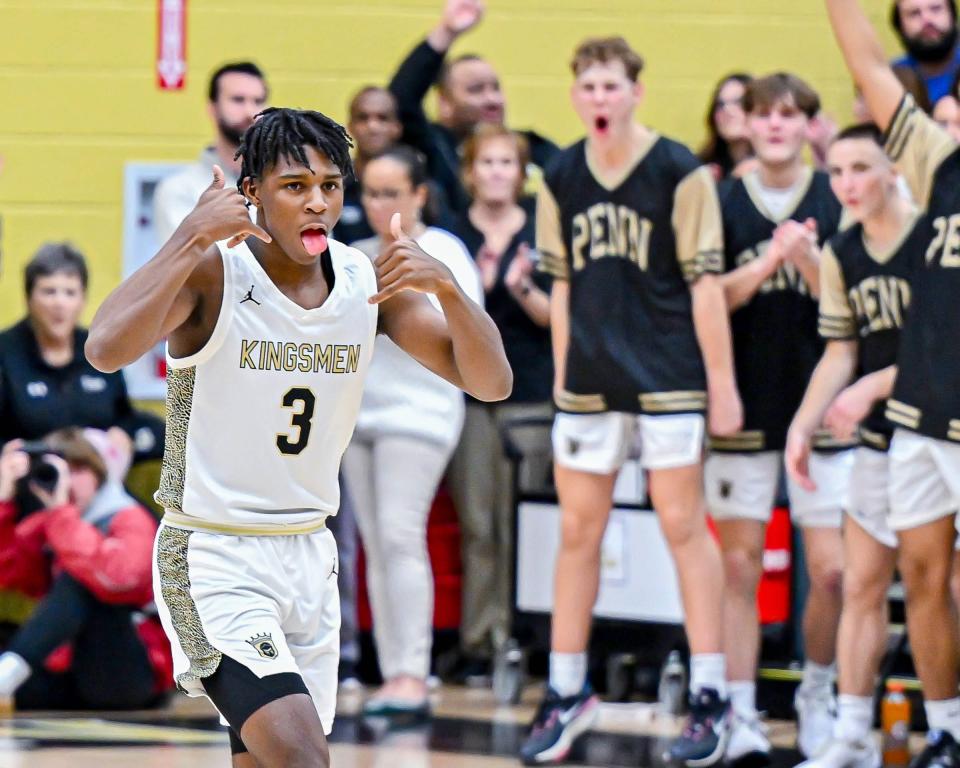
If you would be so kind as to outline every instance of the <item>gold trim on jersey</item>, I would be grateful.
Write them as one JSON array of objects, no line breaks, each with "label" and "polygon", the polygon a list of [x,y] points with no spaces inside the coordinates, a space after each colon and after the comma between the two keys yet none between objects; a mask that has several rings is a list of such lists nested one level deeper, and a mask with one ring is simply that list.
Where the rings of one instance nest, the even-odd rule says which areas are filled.
[{"label": "gold trim on jersey", "polygon": [[723,255],[723,251],[711,251],[698,252],[692,261],[684,261],[680,262],[683,276],[686,282],[691,283],[704,274],[722,274],[724,270]]},{"label": "gold trim on jersey", "polygon": [[560,409],[565,411],[587,413],[602,412],[607,410],[607,405],[604,396],[600,394],[577,394],[563,389],[555,395],[555,403]]},{"label": "gold trim on jersey", "polygon": [[911,96],[905,94],[887,131],[884,148],[892,161],[898,162],[905,149],[912,131],[912,127],[909,123],[909,119],[917,107]]},{"label": "gold trim on jersey", "polygon": [[158,534],[156,548],[156,558],[161,596],[170,614],[172,624],[182,649],[190,664],[189,669],[177,676],[177,683],[183,689],[187,683],[208,677],[216,671],[222,658],[221,653],[212,646],[205,634],[196,605],[191,594],[188,553],[189,539],[192,532],[179,528],[163,526]]},{"label": "gold trim on jersey", "polygon": [[820,429],[815,431],[812,441],[812,447],[815,449],[842,449],[854,447],[859,442],[856,436],[846,439],[836,439],[828,429]]},{"label": "gold trim on jersey", "polygon": [[710,250],[697,253],[696,262],[698,265],[701,273],[723,273],[724,269],[724,252],[721,250]]},{"label": "gold trim on jersey", "polygon": [[905,404],[892,398],[887,400],[886,418],[898,424],[913,429],[919,428],[920,419],[922,414],[919,408]]},{"label": "gold trim on jersey", "polygon": [[889,439],[886,435],[869,430],[861,426],[859,430],[860,437],[863,443],[874,448],[884,451],[889,450]]},{"label": "gold trim on jersey", "polygon": [[837,339],[848,339],[856,337],[857,333],[857,326],[855,320],[851,317],[845,317],[827,314],[820,312],[818,320],[818,332],[821,337]]},{"label": "gold trim on jersey", "polygon": [[884,265],[899,251],[912,231],[920,215],[919,210],[911,204],[909,213],[904,223],[903,229],[893,243],[882,249],[871,245],[867,238],[865,230],[861,229],[860,237],[864,250],[872,260],[879,264]]},{"label": "gold trim on jersey", "polygon": [[710,449],[735,452],[752,452],[763,451],[765,447],[765,433],[761,430],[747,430],[733,435],[722,437],[710,436],[708,441]]},{"label": "gold trim on jersey", "polygon": [[791,218],[809,190],[814,178],[814,170],[808,166],[803,166],[803,177],[799,180],[794,194],[780,216],[775,216],[766,206],[763,200],[758,172],[754,171],[743,177],[744,186],[757,211],[766,218],[774,223],[779,224]]},{"label": "gold trim on jersey", "polygon": [[327,526],[325,517],[321,519],[299,524],[267,523],[257,524],[253,523],[239,525],[205,520],[170,509],[166,509],[162,519],[164,523],[182,530],[239,536],[284,536],[308,534],[322,530]]},{"label": "gold trim on jersey", "polygon": [[166,423],[165,443],[159,487],[155,495],[155,500],[161,507],[181,510],[185,483],[186,463],[186,446],[195,386],[196,366],[185,368],[171,368],[167,374]]},{"label": "gold trim on jersey", "polygon": [[953,441],[960,441],[960,419],[951,419],[948,424],[947,438]]},{"label": "gold trim on jersey", "polygon": [[541,257],[538,266],[538,270],[550,275],[556,279],[565,280],[569,279],[568,266],[564,259],[548,252],[541,252]]},{"label": "gold trim on jersey", "polygon": [[638,398],[641,410],[647,413],[662,413],[696,411],[706,410],[707,402],[706,392],[702,391],[673,391],[671,392],[647,393],[639,394]]},{"label": "gold trim on jersey", "polygon": [[602,174],[592,161],[589,138],[584,143],[584,157],[589,172],[597,184],[609,192],[617,190],[641,164],[660,137],[656,131],[646,128],[647,134],[635,149],[635,157],[615,174],[611,174],[609,179],[604,179]]},{"label": "gold trim on jersey", "polygon": [[567,246],[564,240],[558,204],[548,184],[544,180],[536,199],[535,234],[536,246],[542,257],[538,265],[538,269],[562,280],[569,280],[567,260]]}]

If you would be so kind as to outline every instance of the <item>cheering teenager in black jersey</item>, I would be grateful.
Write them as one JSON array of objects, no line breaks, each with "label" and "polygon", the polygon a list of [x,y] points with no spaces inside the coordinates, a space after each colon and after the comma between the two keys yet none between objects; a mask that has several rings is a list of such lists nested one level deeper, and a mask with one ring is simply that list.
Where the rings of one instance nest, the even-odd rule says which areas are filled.
[{"label": "cheering teenager in black jersey", "polygon": [[820,489],[810,463],[813,435],[824,422],[840,440],[860,435],[862,445],[856,449],[844,526],[844,597],[837,644],[839,702],[837,718],[826,747],[804,764],[804,768],[878,768],[882,758],[870,734],[874,714],[873,688],[887,638],[887,592],[895,566],[896,537],[889,525],[889,439],[893,430],[884,415],[886,401],[892,391],[900,332],[910,303],[910,282],[924,255],[924,229],[916,227],[917,211],[900,193],[893,165],[882,150],[880,131],[870,124],[842,130],[829,148],[827,157],[832,187],[856,224],[833,238],[825,248],[821,258],[819,328],[827,345],[788,433],[786,463],[792,482],[814,493]]},{"label": "cheering teenager in black jersey", "polygon": [[552,273],[551,324],[554,343],[556,419],[553,434],[556,478],[562,512],[561,545],[556,564],[549,689],[522,750],[523,759],[537,764],[563,759],[575,737],[590,727],[596,714],[596,699],[586,681],[587,649],[592,610],[598,591],[600,545],[611,507],[613,486],[621,464],[630,455],[638,455],[649,476],[650,495],[678,570],[692,665],[691,721],[669,756],[690,766],[708,766],[722,758],[730,723],[722,642],[723,571],[719,550],[708,529],[702,491],[702,451],[706,410],[711,431],[722,436],[739,430],[742,410],[734,381],[727,311],[717,273],[722,269],[720,214],[713,178],[687,148],[633,121],[644,91],[637,79],[643,62],[622,38],[586,40],[574,53],[572,100],[588,136],[562,152],[548,167],[538,201],[537,240],[545,268]]},{"label": "cheering teenager in black jersey", "polygon": [[856,0],[826,0],[830,20],[848,66],[872,116],[885,133],[886,149],[909,183],[915,199],[925,211],[921,224],[926,242],[924,262],[913,283],[911,308],[901,336],[897,378],[886,414],[897,426],[890,446],[890,527],[896,531],[900,550],[898,565],[906,587],[907,622],[915,665],[922,684],[929,727],[928,744],[915,765],[956,765],[960,760],[960,704],[957,663],[960,641],[949,587],[956,514],[960,500],[960,313],[956,310],[960,288],[960,151],[943,129],[920,111],[892,72],[874,30]]},{"label": "cheering teenager in black jersey", "polygon": [[[809,85],[792,74],[778,73],[752,80],[745,92],[746,123],[757,169],[721,185],[726,271],[723,281],[730,310],[737,381],[744,403],[744,428],[736,435],[711,440],[712,452],[705,465],[706,498],[719,533],[728,583],[724,613],[727,665],[735,723],[726,758],[735,761],[751,753],[769,754],[770,745],[759,722],[755,702],[755,682],[760,636],[757,600],[766,528],[782,474],[782,458],[787,429],[824,346],[817,333],[817,313],[819,246],[837,230],[841,211],[826,174],[812,169],[803,157],[820,106],[819,97]],[[798,746],[805,755],[814,755],[832,731],[833,663],[841,594],[842,547],[839,528],[852,458],[829,434],[819,437],[811,466],[819,488],[815,493],[793,484],[788,486],[792,521],[802,529],[809,584],[803,622],[805,658],[803,681],[797,692]]]}]

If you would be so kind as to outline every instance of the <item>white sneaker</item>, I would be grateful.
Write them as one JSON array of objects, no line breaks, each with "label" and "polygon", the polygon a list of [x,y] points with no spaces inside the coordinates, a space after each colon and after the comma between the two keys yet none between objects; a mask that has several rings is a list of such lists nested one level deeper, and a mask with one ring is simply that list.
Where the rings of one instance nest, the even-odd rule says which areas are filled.
[{"label": "white sneaker", "polygon": [[797,768],[880,768],[882,762],[880,752],[875,740],[870,737],[862,741],[850,741],[831,738],[824,747],[822,752],[816,757],[800,764]]},{"label": "white sneaker", "polygon": [[751,764],[769,762],[771,745],[766,733],[767,729],[757,716],[747,718],[735,713],[732,731],[724,755],[726,761],[730,764],[748,760]]},{"label": "white sneaker", "polygon": [[804,757],[810,758],[819,754],[832,739],[836,712],[836,699],[829,690],[821,689],[806,691],[802,686],[797,688],[794,700],[794,705],[797,715],[797,747]]}]

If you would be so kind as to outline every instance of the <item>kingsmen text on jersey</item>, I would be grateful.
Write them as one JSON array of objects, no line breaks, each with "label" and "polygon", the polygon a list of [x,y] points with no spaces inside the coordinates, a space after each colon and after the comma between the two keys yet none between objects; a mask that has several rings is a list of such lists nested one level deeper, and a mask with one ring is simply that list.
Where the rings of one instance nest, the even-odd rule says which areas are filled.
[{"label": "kingsmen text on jersey", "polygon": [[168,356],[167,433],[161,480],[156,499],[167,511],[164,522],[181,527],[225,533],[301,533],[322,527],[325,517],[339,509],[339,462],[353,432],[376,331],[378,309],[366,300],[378,290],[370,259],[356,250],[330,240],[325,273],[333,276],[332,289],[321,307],[302,309],[276,287],[245,244],[229,250],[222,245],[224,287],[220,314],[210,339],[198,353],[179,359]]},{"label": "kingsmen text on jersey", "polygon": [[[918,218],[912,215],[897,243],[884,252],[873,250],[866,243],[862,225],[857,224],[835,236],[823,251],[820,272],[820,335],[827,340],[854,340],[858,342],[857,378],[896,364],[900,335],[911,301],[911,283],[921,263],[928,238],[925,227],[917,226]],[[894,429],[885,417],[886,401],[877,403],[860,427],[860,436],[865,446],[886,451]]]},{"label": "kingsmen text on jersey", "polygon": [[901,103],[886,135],[886,150],[898,165],[910,185],[915,198],[926,211],[921,224],[927,234],[924,262],[913,283],[911,309],[902,334],[898,359],[899,371],[892,398],[888,402],[887,416],[896,424],[932,437],[960,442],[960,251],[960,151],[945,131],[917,107],[908,94]]},{"label": "kingsmen text on jersey", "polygon": [[[788,427],[803,397],[806,386],[823,350],[817,331],[817,301],[798,269],[793,264],[783,263],[748,302],[730,315],[737,383],[744,406],[744,427],[739,434],[726,438],[712,438],[712,449],[740,452],[779,450],[784,448]],[[826,174],[804,168],[805,175],[792,202],[779,217],[771,213],[763,203],[757,173],[752,173],[723,185],[720,194],[723,222],[725,272],[730,272],[762,256],[769,246],[776,228],[784,221],[815,219],[819,244],[837,232],[842,208],[833,194]],[[817,440],[814,445],[825,446],[824,440]]]},{"label": "kingsmen text on jersey", "polygon": [[655,414],[704,411],[706,404],[704,367],[692,320],[689,284],[705,272],[721,271],[719,207],[713,180],[686,147],[652,132],[633,163],[614,184],[602,184],[588,157],[585,139],[562,151],[547,167],[538,200],[537,243],[542,255],[541,268],[569,284],[569,339],[562,391],[557,395],[557,407],[572,413],[614,411]]}]

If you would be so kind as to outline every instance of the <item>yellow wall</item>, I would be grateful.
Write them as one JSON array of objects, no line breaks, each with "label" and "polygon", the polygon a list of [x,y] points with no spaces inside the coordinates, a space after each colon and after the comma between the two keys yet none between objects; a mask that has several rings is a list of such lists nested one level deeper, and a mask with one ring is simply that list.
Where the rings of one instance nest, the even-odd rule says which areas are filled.
[{"label": "yellow wall", "polygon": [[[441,0],[189,0],[188,86],[183,92],[158,92],[153,71],[156,29],[156,0],[0,0],[0,153],[6,161],[0,180],[3,261],[0,276],[0,326],[22,315],[21,268],[37,246],[48,239],[71,239],[86,253],[92,264],[91,304],[86,317],[119,279],[121,266],[123,169],[125,161],[192,160],[211,133],[204,109],[207,76],[221,61],[253,57],[268,73],[275,105],[317,108],[343,120],[347,98],[361,84],[384,81],[405,52],[421,38],[438,17]],[[578,125],[567,101],[567,62],[574,45],[585,35],[623,33],[647,59],[648,100],[642,111],[643,121],[690,143],[700,142],[705,101],[716,79],[729,70],[793,69],[821,90],[827,108],[842,121],[848,118],[851,87],[827,26],[822,0],[488,0],[487,19],[456,48],[481,52],[498,65],[508,97],[510,124],[532,127],[562,143],[577,137]],[[887,0],[864,0],[894,50],[886,28]]]}]

